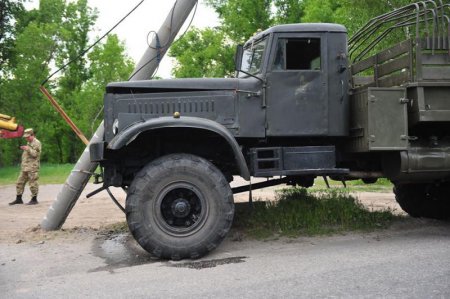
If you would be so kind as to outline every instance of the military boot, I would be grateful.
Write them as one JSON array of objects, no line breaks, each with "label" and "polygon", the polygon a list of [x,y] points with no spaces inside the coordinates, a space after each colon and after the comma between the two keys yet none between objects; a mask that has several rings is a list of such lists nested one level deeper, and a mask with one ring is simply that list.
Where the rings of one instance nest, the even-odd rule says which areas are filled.
[{"label": "military boot", "polygon": [[34,205],[38,204],[37,197],[38,196],[33,196],[32,199],[25,205]]},{"label": "military boot", "polygon": [[23,204],[22,195],[18,195],[17,194],[16,199],[15,201],[9,203],[9,205],[22,204]]}]

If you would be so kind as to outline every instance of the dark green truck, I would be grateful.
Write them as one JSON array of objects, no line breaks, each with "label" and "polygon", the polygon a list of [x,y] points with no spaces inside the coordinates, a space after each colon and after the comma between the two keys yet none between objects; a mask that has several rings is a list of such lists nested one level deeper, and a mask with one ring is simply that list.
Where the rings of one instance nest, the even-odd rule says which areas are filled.
[{"label": "dark green truck", "polygon": [[449,5],[428,1],[410,5],[373,19],[348,41],[345,27],[335,24],[290,24],[276,26],[258,33],[236,51],[236,78],[153,80],[111,83],[106,87],[104,120],[105,132],[103,141],[90,145],[91,160],[100,163],[104,174],[104,187],[122,187],[127,192],[126,215],[130,231],[142,247],[158,257],[176,259],[201,257],[218,246],[230,228],[234,213],[233,193],[247,191],[249,186],[230,188],[234,176],[272,178],[266,182],[252,185],[253,189],[281,183],[310,187],[316,177],[326,176],[342,181],[358,179],[370,184],[383,177],[393,181],[397,201],[406,212],[415,217],[448,218],[450,213],[450,106]]}]

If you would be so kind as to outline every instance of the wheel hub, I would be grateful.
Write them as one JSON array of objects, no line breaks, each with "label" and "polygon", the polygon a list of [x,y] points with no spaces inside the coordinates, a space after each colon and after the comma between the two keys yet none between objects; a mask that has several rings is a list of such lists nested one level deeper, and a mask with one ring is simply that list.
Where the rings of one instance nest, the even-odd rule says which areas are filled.
[{"label": "wheel hub", "polygon": [[172,207],[171,207],[173,215],[178,218],[182,218],[185,217],[190,214],[191,207],[189,203],[186,199],[182,198],[178,198],[172,203]]},{"label": "wheel hub", "polygon": [[157,200],[157,205],[159,205],[159,211],[157,219],[159,219],[159,225],[167,231],[177,235],[184,234],[194,231],[203,223],[204,215],[206,211],[204,207],[205,200],[202,193],[198,189],[198,188],[186,182],[176,182],[163,189]]}]

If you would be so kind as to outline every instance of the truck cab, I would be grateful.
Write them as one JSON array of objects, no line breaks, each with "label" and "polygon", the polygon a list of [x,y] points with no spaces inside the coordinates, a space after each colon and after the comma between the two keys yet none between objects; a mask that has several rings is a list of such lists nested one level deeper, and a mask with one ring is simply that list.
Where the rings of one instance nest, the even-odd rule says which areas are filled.
[{"label": "truck cab", "polygon": [[237,62],[239,78],[255,77],[261,80],[261,89],[257,91],[261,98],[259,103],[264,112],[266,137],[298,136],[348,136],[348,94],[347,51],[347,35],[345,27],[335,24],[290,24],[276,26],[257,34],[243,46],[243,49],[238,49]]}]

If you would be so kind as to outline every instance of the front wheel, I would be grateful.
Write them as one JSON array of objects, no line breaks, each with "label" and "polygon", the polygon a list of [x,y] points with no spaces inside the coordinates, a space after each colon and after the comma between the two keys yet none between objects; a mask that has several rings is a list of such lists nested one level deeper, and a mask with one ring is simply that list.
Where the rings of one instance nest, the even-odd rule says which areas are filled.
[{"label": "front wheel", "polygon": [[188,154],[172,154],[160,158],[148,164],[137,174],[129,189],[126,202],[126,216],[129,229],[136,240],[145,250],[158,257],[177,260],[185,258],[198,258],[217,247],[224,238],[231,227],[234,214],[234,207],[232,191],[227,181],[221,172],[212,164],[203,158]]},{"label": "front wheel", "polygon": [[403,210],[413,217],[422,217],[438,219],[450,219],[450,182],[438,184],[425,183],[403,184],[395,184],[394,191],[396,199]]}]

